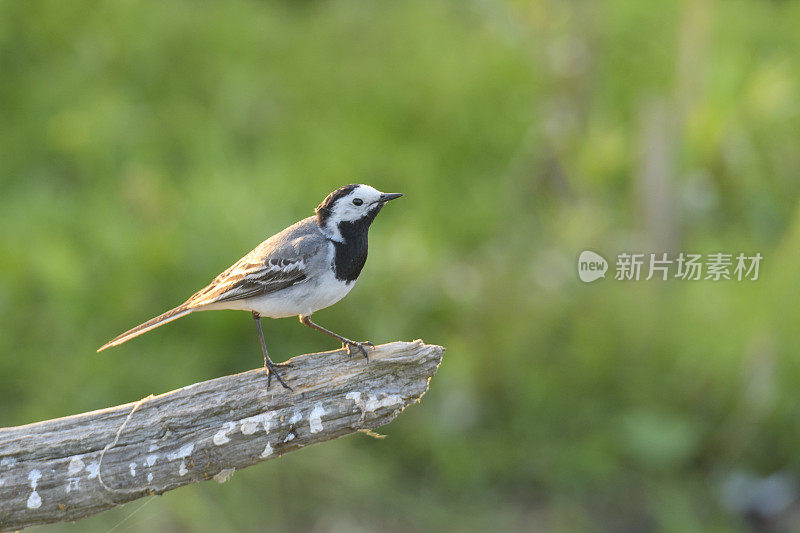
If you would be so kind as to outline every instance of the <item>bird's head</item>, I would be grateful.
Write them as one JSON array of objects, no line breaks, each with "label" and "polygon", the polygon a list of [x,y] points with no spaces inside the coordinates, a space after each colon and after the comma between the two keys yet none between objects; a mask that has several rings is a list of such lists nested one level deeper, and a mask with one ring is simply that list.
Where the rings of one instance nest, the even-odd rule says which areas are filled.
[{"label": "bird's head", "polygon": [[367,229],[383,206],[389,201],[401,197],[402,193],[383,193],[368,185],[360,184],[351,184],[339,188],[328,195],[316,209],[317,222],[321,228],[333,238],[337,240],[342,240],[340,229],[342,225],[363,227]]}]

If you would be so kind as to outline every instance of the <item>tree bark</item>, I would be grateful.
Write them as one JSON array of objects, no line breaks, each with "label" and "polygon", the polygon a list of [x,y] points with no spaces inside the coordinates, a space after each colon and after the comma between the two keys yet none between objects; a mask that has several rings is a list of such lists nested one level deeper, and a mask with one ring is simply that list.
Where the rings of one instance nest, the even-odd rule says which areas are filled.
[{"label": "tree bark", "polygon": [[358,355],[349,356],[342,350],[298,356],[291,360],[292,368],[281,369],[281,375],[294,390],[286,390],[273,380],[270,388],[263,368],[189,385],[178,390],[107,409],[11,428],[0,428],[0,530],[14,530],[38,524],[77,520],[127,502],[204,480],[226,481],[235,470],[317,443],[361,430],[370,430],[391,422],[408,404],[420,400],[441,360],[444,348],[419,341],[382,344],[370,353],[369,361]]}]

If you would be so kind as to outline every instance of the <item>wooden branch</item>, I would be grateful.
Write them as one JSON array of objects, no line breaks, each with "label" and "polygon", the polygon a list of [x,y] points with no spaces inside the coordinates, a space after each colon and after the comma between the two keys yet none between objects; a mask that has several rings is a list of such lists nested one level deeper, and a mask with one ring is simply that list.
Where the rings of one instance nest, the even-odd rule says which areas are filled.
[{"label": "wooden branch", "polygon": [[369,361],[359,356],[348,356],[343,350],[297,356],[291,360],[292,366],[281,374],[295,391],[287,391],[273,381],[269,390],[263,368],[195,384],[158,396],[151,396],[134,403],[18,427],[0,429],[0,530],[14,530],[38,524],[77,520],[136,499],[208,479],[225,482],[235,470],[317,443],[361,430],[370,430],[391,422],[408,404],[420,400],[440,363],[444,348],[418,342],[396,342],[376,347]]}]

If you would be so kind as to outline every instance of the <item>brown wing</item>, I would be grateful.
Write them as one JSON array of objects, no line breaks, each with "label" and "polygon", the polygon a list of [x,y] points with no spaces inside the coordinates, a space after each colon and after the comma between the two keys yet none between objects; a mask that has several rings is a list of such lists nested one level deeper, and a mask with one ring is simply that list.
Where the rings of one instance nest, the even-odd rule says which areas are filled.
[{"label": "brown wing", "polygon": [[185,305],[190,308],[194,308],[209,304],[243,299],[271,293],[288,287],[306,279],[307,275],[304,269],[305,265],[303,258],[292,259],[262,258],[255,250],[215,278],[208,286],[198,292],[187,300]]},{"label": "brown wing", "polygon": [[[212,303],[233,301],[267,294],[283,289],[306,280],[309,276],[308,270],[309,262],[326,242],[313,233],[306,232],[296,236],[282,233],[264,242],[218,276],[206,287],[189,298],[184,305],[191,309]],[[290,232],[304,229],[297,225],[284,230]]]}]

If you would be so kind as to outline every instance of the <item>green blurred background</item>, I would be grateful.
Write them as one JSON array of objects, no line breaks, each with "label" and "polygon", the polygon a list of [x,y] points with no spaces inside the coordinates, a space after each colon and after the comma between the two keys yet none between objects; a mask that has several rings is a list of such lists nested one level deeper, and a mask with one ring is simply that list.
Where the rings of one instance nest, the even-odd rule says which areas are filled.
[{"label": "green blurred background", "polygon": [[[310,213],[325,194],[345,183],[362,182],[407,195],[382,212],[371,230],[371,254],[357,287],[342,303],[314,315],[320,323],[354,338],[383,342],[419,338],[448,347],[426,398],[384,429],[386,441],[358,435],[302,450],[237,473],[227,484],[205,483],[134,503],[73,525],[50,526],[49,531],[368,531],[501,530],[722,531],[799,529],[796,487],[800,464],[800,305],[800,209],[800,31],[800,3],[793,1],[408,1],[52,2],[0,0],[0,426],[16,425],[110,406],[259,365],[261,358],[252,322],[243,312],[200,313],[99,355],[94,349],[124,330],[177,304],[266,237]],[[575,260],[584,248],[613,259],[619,251],[762,253],[759,281],[578,281]],[[274,359],[337,346],[288,318],[264,323]]]}]

